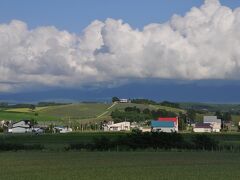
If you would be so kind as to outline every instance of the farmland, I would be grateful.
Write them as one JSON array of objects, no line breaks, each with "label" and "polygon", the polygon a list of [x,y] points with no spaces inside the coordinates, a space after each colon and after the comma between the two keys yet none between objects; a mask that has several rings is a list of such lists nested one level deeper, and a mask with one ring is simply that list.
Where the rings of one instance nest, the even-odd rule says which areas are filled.
[{"label": "farmland", "polygon": [[13,120],[30,119],[34,119],[41,122],[46,121],[62,121],[71,119],[72,120],[76,120],[86,122],[87,120],[94,121],[98,120],[100,118],[106,118],[111,119],[110,116],[111,112],[116,109],[123,110],[127,107],[132,107],[136,106],[138,108],[142,110],[148,108],[151,110],[156,110],[160,108],[178,113],[179,112],[184,112],[184,110],[180,109],[167,107],[163,106],[128,103],[120,104],[114,104],[94,103],[81,103],[77,104],[73,104],[54,106],[38,107],[33,111],[27,108],[12,108],[8,109],[0,110],[0,120]]},{"label": "farmland", "polygon": [[203,179],[214,179],[223,180],[227,179],[231,180],[238,179],[240,176],[239,166],[240,168],[240,158],[239,154],[231,153],[192,152],[27,152],[5,152],[0,154],[1,161],[0,166],[1,179],[8,179],[29,180],[34,179],[38,180],[59,179],[110,179],[164,179],[184,179],[188,180]]},{"label": "farmland", "polygon": [[13,120],[30,119],[34,119],[41,122],[52,121],[62,121],[68,119],[80,120],[87,119],[95,119],[100,115],[106,111],[106,109],[112,104],[94,103],[82,103],[80,104],[76,104],[62,105],[56,106],[38,107],[33,111],[27,108],[15,108],[5,109],[0,111],[0,119],[5,120]]}]

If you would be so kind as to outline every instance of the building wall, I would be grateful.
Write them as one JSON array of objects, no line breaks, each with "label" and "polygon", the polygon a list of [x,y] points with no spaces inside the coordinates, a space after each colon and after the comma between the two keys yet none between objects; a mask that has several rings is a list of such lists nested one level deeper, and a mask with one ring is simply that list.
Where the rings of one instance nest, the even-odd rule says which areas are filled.
[{"label": "building wall", "polygon": [[193,131],[198,133],[211,132],[212,132],[212,129],[210,128],[194,128]]},{"label": "building wall", "polygon": [[214,132],[220,132],[221,128],[221,123],[212,123],[213,131]]},{"label": "building wall", "polygon": [[128,99],[120,99],[120,101],[119,99],[120,103],[128,103],[129,102]]},{"label": "building wall", "polygon": [[213,132],[220,132],[220,129],[218,127],[217,129],[213,128]]},{"label": "building wall", "polygon": [[111,124],[113,125],[108,125],[106,130],[109,131],[130,131],[130,122],[120,122],[122,123]]},{"label": "building wall", "polygon": [[139,129],[143,132],[151,132],[151,128],[141,128]]},{"label": "building wall", "polygon": [[32,129],[28,128],[20,127],[13,127],[12,129],[12,133],[23,133],[32,132]]},{"label": "building wall", "polygon": [[151,123],[152,131],[163,132],[178,132],[178,126],[176,122],[164,120],[164,121],[159,120],[155,121],[157,120],[152,120]]},{"label": "building wall", "polygon": [[177,129],[174,127],[153,127],[152,130],[154,132],[165,132],[169,133],[173,132],[177,132]]}]

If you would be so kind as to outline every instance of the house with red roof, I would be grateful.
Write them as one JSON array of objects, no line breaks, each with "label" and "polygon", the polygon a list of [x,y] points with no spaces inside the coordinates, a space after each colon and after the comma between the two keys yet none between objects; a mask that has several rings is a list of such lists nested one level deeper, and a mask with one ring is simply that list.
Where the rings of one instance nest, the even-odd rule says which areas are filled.
[{"label": "house with red roof", "polygon": [[156,120],[152,120],[151,123],[151,128],[153,132],[178,132],[178,117],[160,117]]}]

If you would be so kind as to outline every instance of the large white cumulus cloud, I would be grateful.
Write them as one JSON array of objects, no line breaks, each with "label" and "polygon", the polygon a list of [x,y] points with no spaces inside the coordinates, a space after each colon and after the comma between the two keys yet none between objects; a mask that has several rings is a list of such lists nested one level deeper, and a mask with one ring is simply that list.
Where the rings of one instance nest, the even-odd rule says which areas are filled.
[{"label": "large white cumulus cloud", "polygon": [[206,0],[204,4],[199,8],[194,7],[183,17],[175,15],[168,22],[161,24],[150,24],[144,27],[143,30],[134,29],[129,25],[120,20],[108,19],[104,22],[98,21],[94,21],[83,31],[82,35],[73,34],[66,31],[61,31],[53,27],[39,27],[35,29],[29,29],[25,23],[20,21],[14,20],[7,24],[0,24],[0,91],[20,90],[19,89],[37,85],[43,86],[76,87],[83,85],[92,85],[96,84],[118,82],[129,79],[148,78],[192,80],[213,79],[240,79],[240,8],[233,10],[220,4],[218,0]]}]

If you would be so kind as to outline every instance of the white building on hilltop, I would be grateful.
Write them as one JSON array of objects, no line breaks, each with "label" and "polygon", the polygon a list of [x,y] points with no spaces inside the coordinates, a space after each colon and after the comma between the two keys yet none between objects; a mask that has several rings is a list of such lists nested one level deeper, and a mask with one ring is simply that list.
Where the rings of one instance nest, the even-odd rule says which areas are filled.
[{"label": "white building on hilltop", "polygon": [[203,123],[207,123],[211,124],[212,128],[212,131],[215,132],[220,132],[221,128],[221,119],[217,119],[217,116],[204,116],[204,118]]},{"label": "white building on hilltop", "polygon": [[130,103],[130,100],[128,99],[119,99],[119,102],[122,103]]}]

